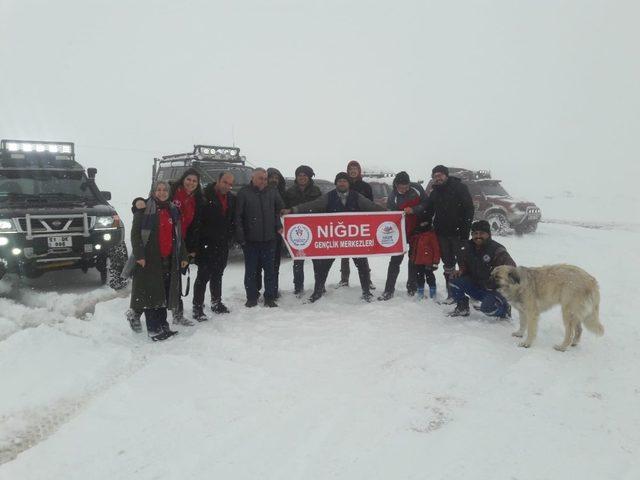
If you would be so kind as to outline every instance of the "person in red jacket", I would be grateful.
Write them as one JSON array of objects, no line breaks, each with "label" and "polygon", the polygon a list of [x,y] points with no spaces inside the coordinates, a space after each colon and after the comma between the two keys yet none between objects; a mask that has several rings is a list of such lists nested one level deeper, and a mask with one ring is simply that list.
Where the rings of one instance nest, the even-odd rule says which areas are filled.
[{"label": "person in red jacket", "polygon": [[410,260],[412,260],[415,266],[417,285],[417,294],[419,298],[424,298],[424,292],[425,280],[429,287],[429,294],[430,298],[435,298],[436,294],[436,279],[433,272],[437,269],[441,258],[440,248],[437,236],[432,230],[429,222],[424,222],[417,226],[409,241],[411,246]]},{"label": "person in red jacket", "polygon": [[[423,199],[424,192],[419,185],[411,183],[409,175],[405,171],[401,171],[396,176],[393,182],[394,189],[387,199],[387,209],[393,211],[402,211],[409,207],[413,207],[419,205]],[[396,282],[404,256],[403,254],[390,257],[384,293],[377,299],[383,301],[391,299],[394,295]],[[408,295],[415,295],[417,288],[417,279],[415,265],[411,258],[411,251],[410,251],[408,271],[409,271],[407,286]],[[417,216],[413,214],[406,214],[405,219],[406,238],[410,238],[417,224]]]},{"label": "person in red jacket", "polygon": [[[197,210],[203,201],[203,197],[199,172],[192,168],[188,168],[182,175],[171,187],[171,201],[178,209],[180,213],[181,229],[182,240],[187,250],[191,262],[193,261],[197,247],[193,232],[195,227],[194,222],[196,218]],[[185,318],[182,299],[180,299],[179,306],[173,313],[173,323],[189,326],[195,325],[192,321]]]}]

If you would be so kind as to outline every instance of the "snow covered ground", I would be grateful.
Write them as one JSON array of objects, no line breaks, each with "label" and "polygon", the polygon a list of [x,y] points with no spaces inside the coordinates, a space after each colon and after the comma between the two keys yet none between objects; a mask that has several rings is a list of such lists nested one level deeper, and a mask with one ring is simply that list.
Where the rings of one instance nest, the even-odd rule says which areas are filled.
[{"label": "snow covered ground", "polygon": [[[351,288],[332,291],[319,303],[309,306],[292,297],[291,262],[283,261],[280,281],[285,293],[278,309],[243,308],[242,266],[234,262],[225,275],[225,297],[233,313],[193,327],[180,327],[180,335],[162,344],[151,344],[144,334],[133,334],[123,316],[129,301],[98,285],[97,276],[76,274],[62,292],[46,276],[21,288],[3,279],[0,306],[0,480],[71,479],[373,479],[640,479],[640,349],[638,255],[640,231],[635,225],[594,229],[564,224],[542,224],[535,235],[501,238],[518,263],[531,266],[562,262],[580,265],[599,279],[602,293],[601,319],[606,331],[601,339],[585,331],[581,345],[562,354],[551,348],[564,334],[557,308],[543,316],[537,342],[529,349],[520,349],[511,334],[517,321],[493,322],[475,313],[468,319],[451,319],[442,314],[450,308],[405,297],[402,270],[396,298],[386,303],[361,304],[353,271]],[[372,260],[373,277],[379,293],[386,273],[386,259]],[[311,288],[311,265],[306,266],[307,288]],[[338,279],[337,264],[329,278]]]}]

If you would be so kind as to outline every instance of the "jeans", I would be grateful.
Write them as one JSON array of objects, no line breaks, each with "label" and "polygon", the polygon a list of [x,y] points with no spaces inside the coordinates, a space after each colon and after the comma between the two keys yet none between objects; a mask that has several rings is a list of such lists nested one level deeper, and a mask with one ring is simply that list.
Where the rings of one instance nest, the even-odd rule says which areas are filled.
[{"label": "jeans", "polygon": [[452,297],[459,305],[468,306],[468,296],[476,300],[481,300],[480,311],[489,316],[504,317],[508,310],[508,302],[499,292],[492,290],[485,289],[474,283],[469,276],[461,276],[450,280],[450,285]]},{"label": "jeans", "polygon": [[296,292],[301,292],[304,288],[304,260],[293,260],[293,274],[294,288]]},{"label": "jeans", "polygon": [[[350,271],[349,258],[341,258],[341,282],[348,283],[350,275]],[[367,258],[363,258],[359,259],[357,258],[353,258],[354,263],[358,268],[358,262],[362,263],[363,260],[366,265],[366,269],[368,270],[370,277],[370,270]]]},{"label": "jeans", "polygon": [[274,300],[277,292],[277,286],[275,276],[275,267],[274,263],[275,247],[275,240],[263,242],[247,242],[243,247],[245,270],[244,282],[247,300],[257,300],[258,296],[258,288],[257,277],[259,274],[259,268],[264,271],[264,281],[265,291],[264,296],[266,300]]}]

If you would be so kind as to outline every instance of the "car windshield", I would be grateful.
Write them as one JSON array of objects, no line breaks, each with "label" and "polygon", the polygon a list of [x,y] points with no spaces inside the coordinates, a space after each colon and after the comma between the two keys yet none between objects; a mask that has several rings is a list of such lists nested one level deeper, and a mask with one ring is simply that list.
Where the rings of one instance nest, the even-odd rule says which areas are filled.
[{"label": "car windshield", "polygon": [[63,200],[68,201],[97,201],[96,197],[91,189],[83,172],[77,171],[33,170],[9,170],[0,172],[0,202],[41,201]]},{"label": "car windshield", "polygon": [[371,182],[370,185],[372,189],[373,194],[375,198],[383,197],[388,196],[388,190],[389,192],[390,188],[388,185],[380,183],[375,183]]},{"label": "car windshield", "polygon": [[[213,181],[217,181],[219,177],[220,173],[227,171],[234,175],[234,185],[233,190],[237,192],[241,188],[249,184],[251,180],[252,169],[248,168],[230,168],[211,166],[204,168],[206,172]],[[209,183],[208,179],[203,179],[203,183]]]},{"label": "car windshield", "polygon": [[478,184],[480,192],[488,196],[509,196],[508,192],[503,188],[499,182],[483,182]]}]

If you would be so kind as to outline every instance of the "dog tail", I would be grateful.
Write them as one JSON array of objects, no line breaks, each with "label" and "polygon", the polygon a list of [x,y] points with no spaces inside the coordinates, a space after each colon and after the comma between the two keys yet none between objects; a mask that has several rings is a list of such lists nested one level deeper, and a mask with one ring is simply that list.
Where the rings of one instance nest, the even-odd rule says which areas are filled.
[{"label": "dog tail", "polygon": [[599,316],[599,311],[600,297],[598,285],[596,284],[594,288],[590,291],[585,304],[585,308],[587,309],[587,313],[583,319],[583,323],[586,328],[598,336],[604,335],[604,326],[600,323]]}]

